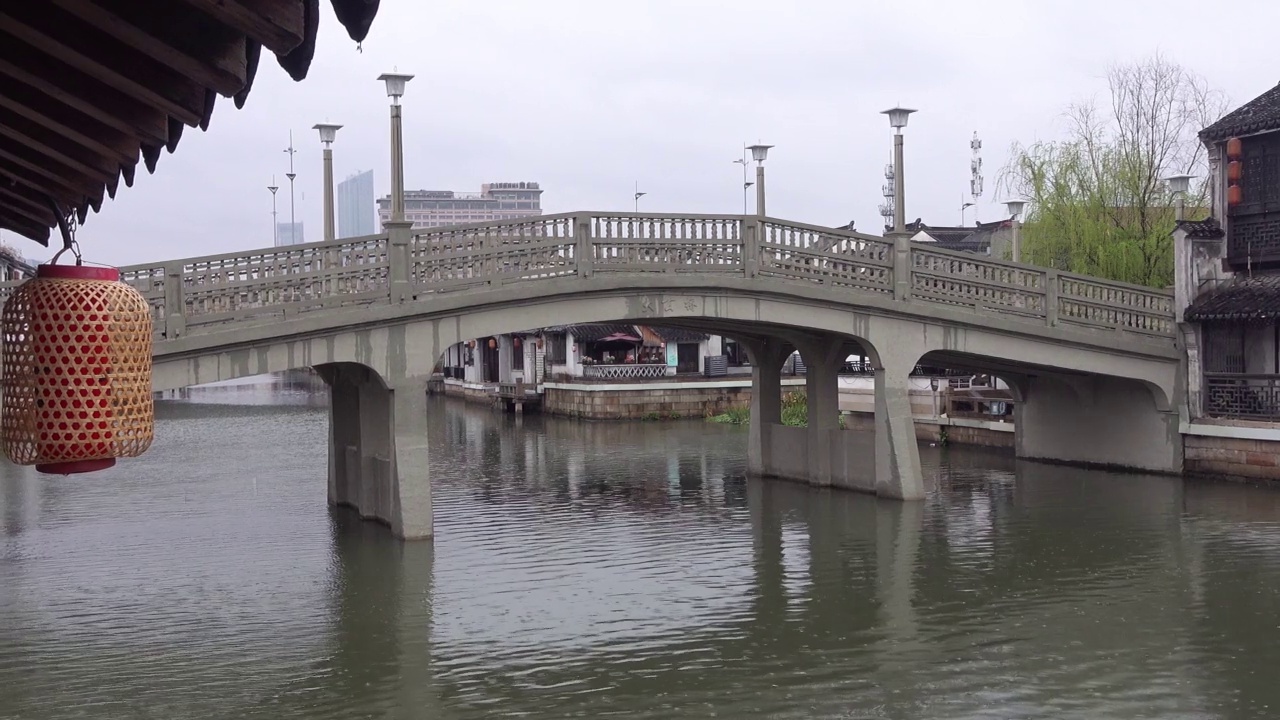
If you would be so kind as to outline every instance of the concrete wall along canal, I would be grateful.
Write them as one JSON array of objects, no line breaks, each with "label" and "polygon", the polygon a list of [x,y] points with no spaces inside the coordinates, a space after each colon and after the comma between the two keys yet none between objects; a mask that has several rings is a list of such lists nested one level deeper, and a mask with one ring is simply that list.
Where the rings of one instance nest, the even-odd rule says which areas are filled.
[{"label": "concrete wall along canal", "polygon": [[[645,420],[706,417],[723,413],[735,407],[747,407],[751,400],[750,381],[728,380],[688,380],[679,382],[601,383],[547,383],[543,385],[542,413],[592,420]],[[917,438],[923,441],[1005,448],[1015,446],[1012,419],[948,418],[945,414],[945,392],[912,387],[910,397]],[[872,431],[874,427],[874,392],[869,378],[841,378],[839,404],[846,430]],[[492,403],[492,392],[481,384],[446,381],[445,394],[477,402]],[[805,393],[804,377],[782,379],[783,393]]]}]

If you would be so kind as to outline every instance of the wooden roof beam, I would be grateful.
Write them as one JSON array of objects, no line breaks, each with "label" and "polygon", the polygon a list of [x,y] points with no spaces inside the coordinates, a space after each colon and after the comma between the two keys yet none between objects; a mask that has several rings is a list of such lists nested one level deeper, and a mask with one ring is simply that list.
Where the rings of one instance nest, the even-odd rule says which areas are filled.
[{"label": "wooden roof beam", "polygon": [[29,216],[51,224],[55,222],[52,211],[48,204],[48,200],[46,196],[26,186],[11,182],[4,178],[0,178],[0,207],[7,207],[16,212],[21,212]]},{"label": "wooden roof beam", "polygon": [[78,205],[88,196],[100,192],[103,188],[101,182],[57,163],[50,162],[35,151],[21,144],[0,139],[0,157],[8,161],[6,169],[20,182],[60,200],[74,198],[76,202],[64,202],[65,206]]},{"label": "wooden roof beam", "polygon": [[132,0],[128,2],[107,3],[103,0],[47,0],[67,11],[93,24],[96,28],[205,87],[211,88],[229,98],[244,86],[246,79],[245,35],[224,26],[204,22],[170,0]]},{"label": "wooden roof beam", "polygon": [[107,35],[65,11],[44,3],[5,3],[0,10],[0,31],[30,46],[42,54],[55,58],[118,91],[193,126],[198,125],[203,115],[204,92],[196,83]]},{"label": "wooden roof beam", "polygon": [[304,3],[299,0],[182,0],[186,4],[199,10],[211,18],[246,35],[279,55],[285,55],[302,43],[305,33]]},{"label": "wooden roof beam", "polygon": [[0,109],[7,110],[32,122],[43,126],[85,149],[112,158],[117,164],[133,164],[138,161],[140,144],[138,140],[87,115],[25,84],[0,77]]},{"label": "wooden roof beam", "polygon": [[[47,58],[23,43],[0,43],[0,74],[21,82],[106,125],[131,136],[162,143],[167,141],[167,115],[140,103],[60,62]],[[37,74],[28,68],[41,68],[41,74]]]},{"label": "wooden roof beam", "polygon": [[50,238],[50,226],[42,221],[36,220],[25,214],[14,212],[0,203],[0,227],[16,232],[43,245],[47,246]]},{"label": "wooden roof beam", "polygon": [[65,138],[53,131],[0,107],[0,137],[6,137],[19,143],[53,161],[61,163],[87,176],[96,178],[104,182],[119,173],[119,165],[107,156],[86,150],[74,143],[67,142]]}]

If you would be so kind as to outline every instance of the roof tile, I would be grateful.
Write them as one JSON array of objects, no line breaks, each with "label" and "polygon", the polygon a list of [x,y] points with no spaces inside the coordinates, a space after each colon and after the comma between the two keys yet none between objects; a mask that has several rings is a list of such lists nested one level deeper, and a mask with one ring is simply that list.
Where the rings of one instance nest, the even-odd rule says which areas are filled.
[{"label": "roof tile", "polygon": [[1280,129],[1280,83],[1271,89],[1205,128],[1198,134],[1203,142],[1217,142],[1236,136],[1252,134]]},{"label": "roof tile", "polygon": [[1280,275],[1263,275],[1249,278],[1240,278],[1225,286],[1201,295],[1189,306],[1184,314],[1185,319],[1191,322],[1217,321],[1238,322],[1259,322],[1280,320]]}]

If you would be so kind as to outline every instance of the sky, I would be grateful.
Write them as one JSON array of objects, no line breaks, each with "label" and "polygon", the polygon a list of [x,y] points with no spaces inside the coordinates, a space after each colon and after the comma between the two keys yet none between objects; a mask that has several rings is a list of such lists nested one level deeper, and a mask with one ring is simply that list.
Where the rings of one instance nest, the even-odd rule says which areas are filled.
[{"label": "sky", "polygon": [[[1067,104],[1105,96],[1107,67],[1160,53],[1200,74],[1236,107],[1280,82],[1273,40],[1280,9],[1275,0],[1243,0],[1224,6],[1181,0],[971,0],[826,1],[690,0],[486,0],[384,0],[370,33],[358,49],[324,3],[316,56],[305,81],[296,84],[266,52],[244,110],[220,97],[208,132],[187,129],[175,154],[163,154],[155,176],[140,170],[133,188],[124,188],[76,234],[89,260],[120,265],[252,249],[272,244],[271,180],[281,187],[276,203],[281,223],[290,218],[288,135],[292,130],[296,179],[294,210],[310,241],[322,239],[322,157],[316,122],[341,123],[334,147],[336,180],[372,168],[378,196],[389,192],[389,102],[378,74],[394,70],[415,75],[403,97],[406,188],[472,191],[491,181],[538,181],[543,189],[543,212],[631,210],[637,182],[644,212],[741,213],[743,144],[774,144],[766,163],[767,210],[775,217],[822,225],[855,224],[870,233],[883,226],[877,211],[893,136],[882,110],[898,105],[919,109],[906,127],[906,217],[935,225],[958,224],[968,194],[971,134],[982,137],[985,186],[977,217],[989,221],[1003,214],[997,180],[1012,143],[1060,137]],[[6,232],[5,239],[31,259],[47,260],[46,250]]]}]

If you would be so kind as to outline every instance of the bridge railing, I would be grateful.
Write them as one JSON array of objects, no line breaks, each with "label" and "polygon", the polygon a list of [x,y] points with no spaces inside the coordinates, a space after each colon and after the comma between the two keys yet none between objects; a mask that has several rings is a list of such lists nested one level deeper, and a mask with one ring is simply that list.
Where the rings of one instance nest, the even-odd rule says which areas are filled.
[{"label": "bridge railing", "polygon": [[[766,277],[830,288],[838,294],[870,293],[906,302],[969,308],[984,314],[999,314],[1049,326],[1070,325],[1166,338],[1174,334],[1173,298],[1170,292],[1002,261],[907,241],[757,216],[583,212],[413,231],[402,227],[377,235],[121,267],[122,279],[138,288],[151,306],[158,337],[174,338],[200,327],[272,321],[310,311],[351,305],[399,303],[467,289],[600,274],[707,273],[751,278]],[[0,283],[1,301],[19,282]]]}]

